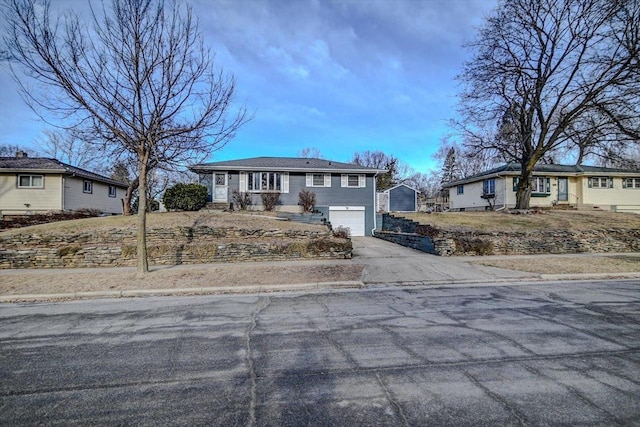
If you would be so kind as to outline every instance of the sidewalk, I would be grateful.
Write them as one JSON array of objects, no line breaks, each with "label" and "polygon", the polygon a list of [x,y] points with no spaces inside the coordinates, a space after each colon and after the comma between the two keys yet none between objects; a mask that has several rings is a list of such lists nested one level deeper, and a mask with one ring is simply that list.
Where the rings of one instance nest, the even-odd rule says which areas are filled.
[{"label": "sidewalk", "polygon": [[89,298],[113,298],[158,295],[188,295],[225,293],[261,293],[281,291],[303,291],[389,285],[422,285],[505,284],[524,281],[555,280],[640,278],[640,272],[565,274],[530,273],[474,264],[475,262],[505,259],[532,263],[545,257],[566,258],[568,265],[580,260],[606,256],[627,256],[640,257],[640,253],[620,254],[534,255],[521,256],[441,257],[427,254],[374,238],[354,238],[354,260],[310,260],[275,262],[214,263],[208,264],[152,267],[151,272],[142,279],[137,278],[134,267],[76,269],[0,270],[0,302],[58,300]]}]

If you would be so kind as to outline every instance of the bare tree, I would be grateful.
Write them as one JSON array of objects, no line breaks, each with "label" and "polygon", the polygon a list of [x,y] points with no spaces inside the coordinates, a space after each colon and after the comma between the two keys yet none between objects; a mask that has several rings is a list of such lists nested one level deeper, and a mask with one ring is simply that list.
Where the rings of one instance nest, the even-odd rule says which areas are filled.
[{"label": "bare tree", "polygon": [[[444,164],[451,149],[455,150],[456,163],[455,178],[466,178],[475,175],[492,167],[496,166],[499,159],[495,157],[494,153],[487,151],[475,151],[469,147],[470,144],[461,143],[452,139],[449,135],[440,140],[440,146],[432,158]],[[471,137],[468,133],[465,137]]]},{"label": "bare tree", "polygon": [[18,152],[22,152],[30,156],[35,156],[39,154],[31,149],[14,144],[10,144],[6,145],[2,144],[0,147],[0,157],[15,157]]},{"label": "bare tree", "polygon": [[380,191],[385,190],[394,186],[405,182],[411,178],[416,172],[407,164],[401,161],[391,154],[387,154],[381,151],[366,151],[354,153],[351,163],[363,166],[385,170],[388,172],[377,175],[376,188]]},{"label": "bare tree", "polygon": [[77,167],[101,172],[109,168],[105,161],[107,157],[94,145],[84,140],[73,130],[48,129],[43,132],[43,137],[35,143],[44,156],[48,156]]},{"label": "bare tree", "polygon": [[320,150],[315,147],[307,147],[302,149],[298,152],[298,156],[302,158],[313,158],[324,159],[324,157],[321,152]]},{"label": "bare tree", "polygon": [[9,30],[5,42],[12,61],[43,87],[40,91],[27,90],[25,77],[13,66],[14,74],[21,83],[23,96],[36,112],[44,109],[83,131],[89,133],[119,155],[129,155],[136,159],[139,200],[137,228],[137,272],[142,274],[148,271],[146,243],[147,179],[149,169],[164,164],[176,164],[197,160],[219,148],[232,138],[239,127],[248,119],[244,107],[234,111],[232,101],[236,86],[235,79],[215,70],[211,52],[204,44],[191,8],[180,8],[177,1],[167,8],[162,0],[113,0],[111,8],[91,9],[92,27],[88,29],[75,11],[68,11],[57,18],[51,17],[50,1],[26,0],[7,0],[5,15]]},{"label": "bare tree", "polygon": [[[535,165],[547,155],[570,141],[585,123],[584,118],[598,108],[622,132],[632,139],[639,115],[638,88],[640,84],[638,67],[640,3],[636,0],[511,0],[502,2],[480,31],[477,40],[470,45],[476,54],[465,66],[459,79],[466,85],[459,98],[467,146],[476,152],[489,151],[519,162],[522,169],[516,196],[518,208],[529,208],[530,179]],[[493,137],[482,137],[483,131],[492,123],[498,123],[498,130]],[[575,125],[583,119],[581,126]]]}]

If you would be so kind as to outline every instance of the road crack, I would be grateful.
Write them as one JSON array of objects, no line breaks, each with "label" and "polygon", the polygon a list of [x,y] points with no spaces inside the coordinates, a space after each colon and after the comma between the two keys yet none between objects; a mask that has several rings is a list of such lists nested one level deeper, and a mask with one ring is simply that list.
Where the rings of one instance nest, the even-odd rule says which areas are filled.
[{"label": "road crack", "polygon": [[257,396],[257,378],[253,358],[253,349],[251,345],[251,334],[255,329],[257,325],[257,318],[261,312],[267,308],[271,301],[270,297],[261,298],[261,303],[252,314],[251,320],[245,334],[245,343],[247,358],[247,365],[250,383],[249,419],[247,423],[248,426],[254,426],[256,423],[256,418],[255,411]]}]

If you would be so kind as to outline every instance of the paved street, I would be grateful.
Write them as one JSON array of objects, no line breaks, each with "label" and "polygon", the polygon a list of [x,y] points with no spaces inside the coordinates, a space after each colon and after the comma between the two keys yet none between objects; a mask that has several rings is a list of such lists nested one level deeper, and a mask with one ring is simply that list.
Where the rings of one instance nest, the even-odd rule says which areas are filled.
[{"label": "paved street", "polygon": [[610,282],[539,283],[510,286],[380,288],[312,293],[148,298],[0,305],[0,425],[69,424],[167,425],[385,425],[640,425],[640,285],[637,280]]}]

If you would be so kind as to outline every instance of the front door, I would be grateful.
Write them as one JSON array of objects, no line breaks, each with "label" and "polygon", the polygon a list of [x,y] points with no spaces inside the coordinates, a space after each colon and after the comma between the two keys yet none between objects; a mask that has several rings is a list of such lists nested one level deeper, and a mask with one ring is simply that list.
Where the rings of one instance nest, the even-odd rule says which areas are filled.
[{"label": "front door", "polygon": [[561,202],[567,202],[568,200],[568,178],[564,177],[565,178],[558,178],[558,201]]},{"label": "front door", "polygon": [[227,183],[228,178],[227,173],[223,172],[224,173],[214,173],[213,186],[213,202],[228,202],[227,194],[228,196]]}]

